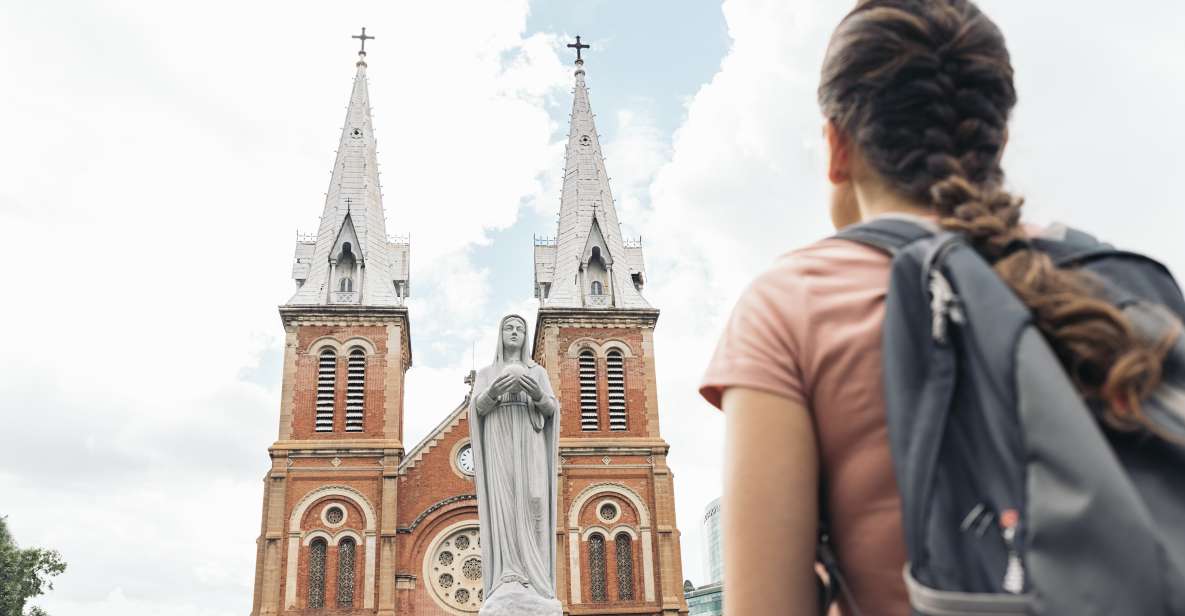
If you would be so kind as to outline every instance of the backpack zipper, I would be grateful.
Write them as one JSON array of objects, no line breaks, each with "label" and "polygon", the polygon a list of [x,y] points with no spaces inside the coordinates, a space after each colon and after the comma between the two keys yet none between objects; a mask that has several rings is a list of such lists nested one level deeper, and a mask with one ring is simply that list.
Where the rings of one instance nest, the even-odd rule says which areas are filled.
[{"label": "backpack zipper", "polygon": [[1022,594],[1025,584],[1025,572],[1016,547],[1016,535],[1019,524],[1019,512],[1014,509],[1007,509],[1001,512],[999,519],[1003,539],[1007,548],[1008,554],[1007,564],[1002,583],[1003,590],[1012,594]]}]

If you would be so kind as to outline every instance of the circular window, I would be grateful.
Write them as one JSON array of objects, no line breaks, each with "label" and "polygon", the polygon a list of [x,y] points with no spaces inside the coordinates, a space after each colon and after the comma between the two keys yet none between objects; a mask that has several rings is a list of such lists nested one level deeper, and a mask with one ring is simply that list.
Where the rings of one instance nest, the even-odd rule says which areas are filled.
[{"label": "circular window", "polygon": [[579,143],[583,146],[587,146],[591,144],[591,138],[587,135],[582,135],[579,140]]},{"label": "circular window", "polygon": [[345,508],[339,504],[331,504],[323,508],[321,512],[322,521],[328,526],[333,527],[339,527],[343,525],[347,518],[347,514]]},{"label": "circular window", "polygon": [[479,538],[479,529],[474,520],[444,530],[433,542],[425,561],[425,579],[430,581],[431,593],[435,601],[450,612],[462,614],[476,614],[482,604],[482,565]]},{"label": "circular window", "polygon": [[621,513],[617,504],[609,500],[605,500],[598,505],[597,512],[598,517],[604,522],[611,523],[617,521],[620,517]]},{"label": "circular window", "polygon": [[470,558],[465,561],[462,567],[463,576],[467,579],[480,581],[482,578],[482,570],[480,558]]},{"label": "circular window", "polygon": [[474,453],[470,444],[467,440],[462,442],[454,448],[454,457],[453,459],[456,469],[466,476],[473,476],[475,473],[475,466]]},{"label": "circular window", "polygon": [[353,139],[360,139],[363,135],[362,131],[358,128],[353,128],[350,134]]}]

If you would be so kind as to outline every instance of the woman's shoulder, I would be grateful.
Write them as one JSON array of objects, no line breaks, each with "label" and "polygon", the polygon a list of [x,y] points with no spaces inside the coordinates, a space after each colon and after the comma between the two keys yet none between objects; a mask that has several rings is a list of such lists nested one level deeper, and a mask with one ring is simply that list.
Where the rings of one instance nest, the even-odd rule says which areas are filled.
[{"label": "woman's shoulder", "polygon": [[748,291],[760,294],[771,293],[798,293],[820,285],[830,288],[846,286],[845,283],[861,285],[874,281],[886,280],[891,260],[888,255],[876,249],[853,241],[830,237],[786,252],[778,257],[750,283]]}]

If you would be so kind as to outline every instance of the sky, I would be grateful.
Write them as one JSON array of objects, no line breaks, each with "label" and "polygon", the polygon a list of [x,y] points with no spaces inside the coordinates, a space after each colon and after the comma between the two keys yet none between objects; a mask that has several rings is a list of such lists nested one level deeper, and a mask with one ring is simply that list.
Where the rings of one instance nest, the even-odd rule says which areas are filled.
[{"label": "sky", "polygon": [[[56,547],[71,566],[40,604],[55,615],[240,615],[249,611],[263,473],[278,421],[282,332],[276,307],[290,296],[294,234],[315,230],[354,73],[355,32],[367,25],[370,87],[389,232],[412,237],[410,328],[415,365],[407,374],[406,435],[409,448],[463,399],[469,367],[490,361],[497,317],[514,310],[533,315],[530,236],[554,234],[572,78],[570,40],[579,33],[587,43],[588,83],[625,236],[645,239],[649,301],[661,310],[655,345],[663,436],[670,444],[685,577],[702,584],[700,516],[720,491],[723,417],[696,396],[696,384],[737,294],[777,255],[829,234],[816,86],[826,36],[851,3],[837,0],[587,0],[583,2],[506,0],[375,3],[50,1],[0,6],[0,179],[0,256],[11,269],[0,310],[8,339],[0,347],[0,509],[21,545]],[[1026,216],[1035,223],[1067,222],[1163,260],[1174,272],[1185,272],[1185,214],[1176,184],[1185,167],[1185,5],[1155,0],[981,1],[1009,39],[1020,97],[1004,162],[1012,190],[1027,197]]]}]

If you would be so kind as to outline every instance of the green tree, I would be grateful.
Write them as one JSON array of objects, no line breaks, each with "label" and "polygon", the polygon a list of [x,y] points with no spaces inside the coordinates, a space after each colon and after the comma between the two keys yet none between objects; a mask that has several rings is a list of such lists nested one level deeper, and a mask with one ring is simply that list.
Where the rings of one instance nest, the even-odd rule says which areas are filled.
[{"label": "green tree", "polygon": [[[20,550],[7,527],[6,517],[0,517],[0,616],[22,616],[27,601],[53,588],[51,578],[60,574],[65,570],[66,564],[57,551],[33,548]],[[48,616],[41,608],[33,606],[25,616]]]}]

